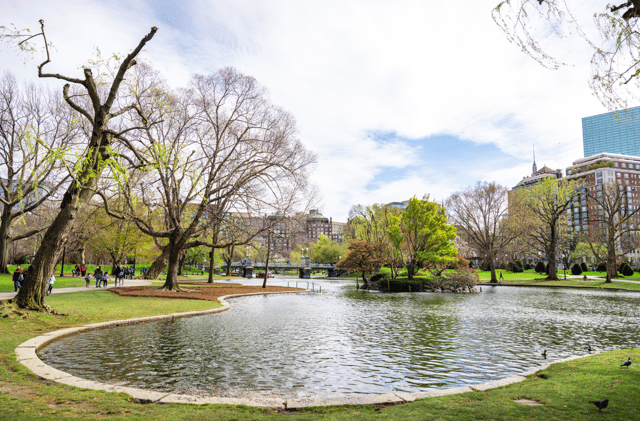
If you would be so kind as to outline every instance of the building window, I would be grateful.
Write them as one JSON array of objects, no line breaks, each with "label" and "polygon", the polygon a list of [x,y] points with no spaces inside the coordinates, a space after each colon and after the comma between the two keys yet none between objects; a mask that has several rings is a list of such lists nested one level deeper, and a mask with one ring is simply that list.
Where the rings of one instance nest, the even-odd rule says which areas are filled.
[{"label": "building window", "polygon": [[614,162],[614,166],[617,167],[619,167],[619,163],[618,162]]}]

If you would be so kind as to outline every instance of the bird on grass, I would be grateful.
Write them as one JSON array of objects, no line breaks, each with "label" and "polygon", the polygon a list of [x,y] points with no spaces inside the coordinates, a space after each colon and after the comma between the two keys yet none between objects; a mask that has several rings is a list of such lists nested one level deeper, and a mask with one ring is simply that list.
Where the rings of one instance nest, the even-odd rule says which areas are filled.
[{"label": "bird on grass", "polygon": [[588,349],[587,350],[591,352],[591,351],[595,351],[599,349],[598,348],[593,346],[588,346]]},{"label": "bird on grass", "polygon": [[629,356],[627,360],[621,364],[621,367],[629,367],[631,365],[632,361],[631,362],[631,357]]},{"label": "bird on grass", "polygon": [[540,354],[546,358],[548,356],[548,352],[546,349]]},{"label": "bird on grass", "polygon": [[600,400],[591,401],[588,403],[591,403],[595,405],[600,411],[608,406],[609,400],[607,399],[602,399]]}]

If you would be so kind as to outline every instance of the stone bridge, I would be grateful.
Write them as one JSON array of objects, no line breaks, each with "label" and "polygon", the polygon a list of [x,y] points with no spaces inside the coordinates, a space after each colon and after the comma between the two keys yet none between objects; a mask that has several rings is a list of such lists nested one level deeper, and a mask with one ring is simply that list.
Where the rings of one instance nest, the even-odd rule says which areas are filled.
[{"label": "stone bridge", "polygon": [[[288,271],[297,270],[300,278],[306,279],[310,278],[311,270],[326,270],[329,277],[340,277],[347,273],[346,271],[336,268],[334,264],[325,264],[310,262],[308,257],[302,258],[300,264],[282,263],[269,263],[268,270],[283,270]],[[266,266],[265,262],[260,262],[250,259],[243,260],[231,263],[231,268],[232,272],[238,272],[242,277],[253,278],[253,271],[265,270]],[[226,270],[226,263],[221,267]]]}]

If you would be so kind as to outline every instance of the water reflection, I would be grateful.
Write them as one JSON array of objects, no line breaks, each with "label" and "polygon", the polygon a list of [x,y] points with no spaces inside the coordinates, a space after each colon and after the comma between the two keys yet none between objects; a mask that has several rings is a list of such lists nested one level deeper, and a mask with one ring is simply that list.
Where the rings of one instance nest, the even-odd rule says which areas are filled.
[{"label": "water reflection", "polygon": [[585,354],[588,344],[605,350],[636,345],[638,326],[627,322],[640,316],[637,293],[586,290],[486,287],[481,294],[386,294],[356,291],[348,281],[316,281],[316,289],[321,284],[322,294],[252,296],[233,300],[231,310],[220,314],[172,321],[150,323],[83,333],[54,343],[39,354],[50,365],[83,378],[180,393],[231,394],[244,390],[266,391],[288,397],[308,395],[347,395],[396,391],[415,392],[434,387],[453,387],[502,378],[540,365],[544,361],[539,352],[549,348],[550,360]]}]

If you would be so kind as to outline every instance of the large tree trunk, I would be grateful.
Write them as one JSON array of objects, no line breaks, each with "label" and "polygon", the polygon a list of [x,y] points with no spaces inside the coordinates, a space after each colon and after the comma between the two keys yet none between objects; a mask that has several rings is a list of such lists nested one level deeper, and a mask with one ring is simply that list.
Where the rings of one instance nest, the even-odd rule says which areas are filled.
[{"label": "large tree trunk", "polygon": [[97,180],[97,176],[84,178],[86,181],[81,191],[74,180],[66,192],[62,201],[60,211],[44,235],[43,240],[30,266],[24,274],[24,280],[15,300],[19,307],[40,310],[46,309],[45,300],[45,292],[50,278],[53,273],[56,263],[59,259],[79,211],[79,204],[88,202],[92,196]]},{"label": "large tree trunk", "polygon": [[166,266],[168,262],[168,258],[170,250],[170,248],[167,244],[162,253],[151,265],[143,277],[143,279],[149,280],[153,280],[157,279],[160,274]]},{"label": "large tree trunk", "polygon": [[491,274],[491,278],[490,283],[498,283],[498,280],[496,274],[495,262],[493,258],[491,257],[489,260],[489,267]]},{"label": "large tree trunk", "polygon": [[9,273],[8,266],[8,250],[10,241],[9,234],[11,226],[11,208],[4,205],[2,215],[0,222],[0,273],[6,274]]},{"label": "large tree trunk", "polygon": [[161,289],[161,290],[172,291],[180,291],[180,288],[178,284],[178,271],[179,261],[185,241],[176,241],[175,237],[171,237],[168,247],[169,248],[167,274],[165,282]]}]

